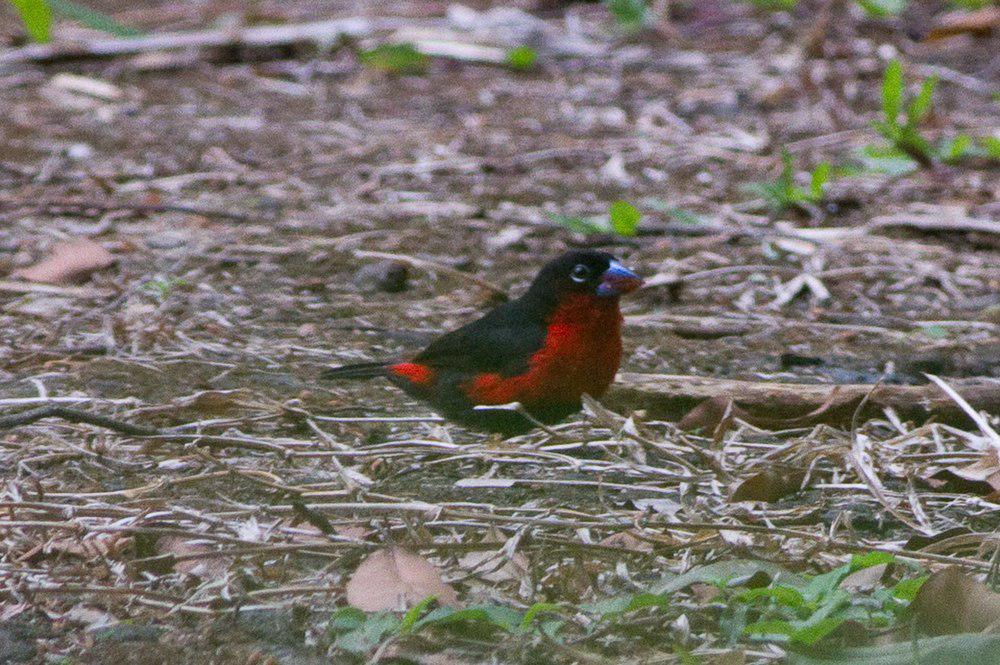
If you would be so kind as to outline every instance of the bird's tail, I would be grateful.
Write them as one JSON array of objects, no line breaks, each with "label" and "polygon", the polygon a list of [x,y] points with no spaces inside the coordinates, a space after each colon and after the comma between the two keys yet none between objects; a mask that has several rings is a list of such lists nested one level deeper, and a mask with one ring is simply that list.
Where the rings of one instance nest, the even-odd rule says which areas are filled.
[{"label": "bird's tail", "polygon": [[324,379],[331,379],[335,380],[346,379],[366,379],[384,376],[389,363],[383,362],[368,362],[335,367],[331,367],[324,370],[321,376]]}]

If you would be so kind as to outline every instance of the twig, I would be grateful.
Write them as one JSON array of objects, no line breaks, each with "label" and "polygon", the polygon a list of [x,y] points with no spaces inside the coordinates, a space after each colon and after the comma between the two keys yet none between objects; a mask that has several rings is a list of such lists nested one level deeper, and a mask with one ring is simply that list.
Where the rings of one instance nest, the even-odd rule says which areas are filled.
[{"label": "twig", "polygon": [[198,48],[272,47],[306,42],[321,43],[333,43],[345,37],[361,37],[377,31],[395,28],[397,22],[386,19],[375,21],[361,16],[339,19],[282,25],[260,26],[234,30],[228,29],[182,32],[168,32],[127,39],[103,39],[77,40],[68,43],[36,44],[9,50],[0,55],[0,67],[31,62],[43,63],[69,59],[115,57],[143,53]]}]

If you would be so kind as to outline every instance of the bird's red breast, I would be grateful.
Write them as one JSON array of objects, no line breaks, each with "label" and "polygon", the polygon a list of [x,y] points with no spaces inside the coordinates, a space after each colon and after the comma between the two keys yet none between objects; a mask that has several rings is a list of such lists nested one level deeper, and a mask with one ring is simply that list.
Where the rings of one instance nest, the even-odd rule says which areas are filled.
[{"label": "bird's red breast", "polygon": [[558,305],[548,322],[543,346],[528,360],[528,370],[522,374],[506,377],[498,373],[480,374],[461,387],[474,404],[502,404],[516,401],[526,405],[536,405],[577,403],[583,393],[599,397],[613,381],[621,359],[620,315],[617,302],[585,294],[568,296]]}]

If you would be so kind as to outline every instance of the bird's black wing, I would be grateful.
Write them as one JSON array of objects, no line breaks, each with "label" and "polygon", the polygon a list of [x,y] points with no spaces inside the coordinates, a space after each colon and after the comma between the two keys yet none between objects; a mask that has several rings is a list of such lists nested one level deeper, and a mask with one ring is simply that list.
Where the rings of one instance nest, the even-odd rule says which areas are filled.
[{"label": "bird's black wing", "polygon": [[515,375],[526,371],[528,360],[544,343],[546,332],[544,324],[525,313],[515,300],[500,306],[479,319],[463,327],[439,337],[414,358],[415,362],[423,363],[435,368],[476,373],[487,372],[498,372],[506,376]]}]

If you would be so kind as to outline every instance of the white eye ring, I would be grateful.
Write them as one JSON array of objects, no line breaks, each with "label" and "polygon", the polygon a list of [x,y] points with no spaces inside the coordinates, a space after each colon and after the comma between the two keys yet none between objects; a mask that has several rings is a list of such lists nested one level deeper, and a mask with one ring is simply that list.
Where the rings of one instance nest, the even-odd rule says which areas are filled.
[{"label": "white eye ring", "polygon": [[575,282],[580,283],[586,282],[590,275],[590,270],[585,264],[577,264],[573,269],[569,277]]}]

